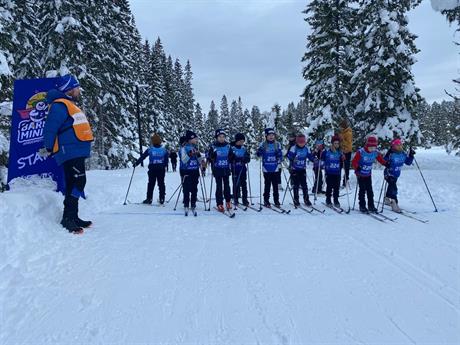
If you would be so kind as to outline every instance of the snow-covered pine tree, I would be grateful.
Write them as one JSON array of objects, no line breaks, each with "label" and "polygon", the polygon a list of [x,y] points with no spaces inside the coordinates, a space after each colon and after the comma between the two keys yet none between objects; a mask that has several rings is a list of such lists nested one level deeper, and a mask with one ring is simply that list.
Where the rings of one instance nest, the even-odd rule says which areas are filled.
[{"label": "snow-covered pine tree", "polygon": [[158,133],[165,137],[165,127],[169,126],[165,123],[165,119],[164,110],[165,112],[166,86],[163,71],[166,57],[161,40],[158,38],[153,47],[150,56],[150,66],[146,81],[148,85],[148,100],[147,98],[148,109],[146,115],[148,122],[148,132],[151,136],[152,133]]},{"label": "snow-covered pine tree", "polygon": [[252,151],[250,152],[255,152],[255,151],[251,149],[257,144],[256,135],[256,134],[253,121],[251,116],[251,112],[247,109],[245,109],[243,113],[244,119],[243,125],[243,129],[239,132],[242,132],[246,137],[246,146]]},{"label": "snow-covered pine tree", "polygon": [[179,59],[176,59],[174,66],[173,84],[174,98],[173,98],[175,113],[173,125],[174,127],[175,136],[178,137],[183,133],[189,128],[194,128],[194,126],[191,122],[186,120],[186,112],[184,98],[185,100],[185,87],[183,69]]},{"label": "snow-covered pine tree", "polygon": [[214,133],[215,129],[217,129],[219,125],[219,114],[216,108],[214,101],[211,101],[210,108],[205,124],[205,133],[203,134],[204,140],[207,144],[209,144],[213,141],[214,137]]},{"label": "snow-covered pine tree", "polygon": [[[220,105],[220,114],[218,126],[223,129],[228,133],[229,133],[231,126],[231,122],[230,113],[229,109],[228,102],[226,95],[223,95]],[[217,129],[216,127],[214,130]]]},{"label": "snow-covered pine tree", "polygon": [[194,104],[195,103],[192,83],[193,79],[193,75],[190,61],[188,60],[185,67],[184,72],[184,79],[183,86],[184,88],[183,95],[184,113],[182,130],[184,130],[187,125],[191,123],[196,128],[198,128],[194,121],[194,113],[195,109]]},{"label": "snow-covered pine tree", "polygon": [[[174,71],[174,67],[172,58],[169,54],[164,67],[163,76],[164,77],[166,93],[165,98],[165,123],[168,125],[164,127],[165,132],[164,136],[166,141],[172,143],[178,143],[179,137],[177,136],[177,132],[175,128],[176,120],[177,113],[175,107]],[[183,133],[179,134],[183,136]]]},{"label": "snow-covered pine tree", "polygon": [[234,100],[231,102],[229,119],[230,121],[228,133],[231,137],[232,136],[238,131],[238,127],[241,127],[238,123],[238,104],[236,100]]},{"label": "snow-covered pine tree", "polygon": [[1,1],[0,8],[0,102],[9,101],[12,99],[13,72],[14,58],[13,54],[15,47],[12,39],[11,39],[16,32],[17,28],[16,28],[13,16],[13,12],[15,8],[14,1],[10,0]]},{"label": "snow-covered pine tree", "polygon": [[235,132],[239,132],[244,133],[246,129],[245,125],[246,121],[246,120],[243,108],[243,103],[241,97],[238,97],[237,105],[235,129]]},{"label": "snow-covered pine tree", "polygon": [[[142,49],[139,56],[139,63],[138,67],[139,83],[142,85],[147,85],[149,77],[150,77],[152,48],[149,41],[146,39],[142,45]],[[149,105],[149,91],[148,87],[139,87],[139,94],[141,125],[142,134],[141,134],[143,138],[148,138],[148,134],[150,129],[151,123],[151,119],[149,115],[151,112]]]},{"label": "snow-covered pine tree", "polygon": [[205,121],[203,112],[200,103],[196,103],[195,106],[193,121],[194,126],[195,130],[199,137],[199,140],[200,148],[206,148],[207,143],[205,139]]},{"label": "snow-covered pine tree", "polygon": [[343,117],[349,118],[351,114],[350,107],[350,82],[352,67],[353,43],[353,35],[355,19],[355,9],[349,6],[351,0],[312,0],[304,12],[308,16],[305,20],[309,25],[312,31],[307,40],[307,51],[302,60],[306,65],[302,73],[307,83],[303,95],[306,101],[311,105],[312,111],[309,115],[307,133],[311,133],[315,136],[322,137],[333,134],[334,129]]},{"label": "snow-covered pine tree", "polygon": [[257,150],[258,144],[263,141],[264,136],[264,132],[265,122],[258,106],[253,106],[251,110],[251,119],[253,124],[254,132],[254,141],[252,144],[252,152],[256,152],[254,151]]},{"label": "snow-covered pine tree", "polygon": [[355,72],[351,82],[355,88],[353,94],[355,109],[354,121],[355,137],[361,143],[367,135],[373,134],[386,141],[398,136],[413,143],[419,140],[419,127],[415,111],[420,100],[419,89],[415,86],[414,77],[411,70],[412,66],[415,62],[414,56],[418,51],[415,45],[416,36],[409,32],[406,13],[412,8],[418,5],[421,0],[360,0],[359,21],[359,49],[357,55]]},{"label": "snow-covered pine tree", "polygon": [[17,31],[12,37],[15,47],[15,57],[14,74],[16,79],[31,78],[36,78],[42,76],[41,55],[43,52],[43,48],[40,35],[40,19],[37,15],[39,7],[39,3],[28,0],[15,0],[15,8],[13,12],[13,16]]}]

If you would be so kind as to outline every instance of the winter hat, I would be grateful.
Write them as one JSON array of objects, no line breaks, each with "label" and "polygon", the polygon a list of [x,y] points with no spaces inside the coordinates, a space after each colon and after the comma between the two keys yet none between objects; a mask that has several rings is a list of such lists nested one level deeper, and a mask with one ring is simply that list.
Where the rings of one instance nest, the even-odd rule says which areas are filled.
[{"label": "winter hat", "polygon": [[197,134],[194,132],[190,130],[187,130],[185,135],[186,141],[189,141],[193,139],[197,138]]},{"label": "winter hat", "polygon": [[273,128],[267,128],[263,131],[265,132],[265,136],[267,136],[271,134],[275,134],[275,132]]},{"label": "winter hat", "polygon": [[333,137],[332,135],[331,142],[331,143],[338,142],[342,141],[341,140],[339,136],[338,135],[334,135]]},{"label": "winter hat", "polygon": [[224,130],[222,129],[219,129],[215,130],[215,138],[216,138],[221,135],[225,135],[226,137],[226,134]]},{"label": "winter hat", "polygon": [[56,85],[57,89],[62,92],[66,93],[71,90],[80,86],[80,85],[77,79],[73,76],[69,74],[68,74],[58,78]]},{"label": "winter hat", "polygon": [[162,139],[159,134],[154,134],[153,136],[152,134],[151,141],[153,145],[161,145],[162,141]]},{"label": "winter hat", "polygon": [[297,133],[295,132],[290,132],[288,135],[289,140],[290,138],[294,138],[294,140],[297,136]]},{"label": "winter hat", "polygon": [[378,139],[374,136],[370,136],[369,138],[368,136],[366,143],[366,147],[377,147],[378,145]]},{"label": "winter hat", "polygon": [[398,138],[396,139],[395,139],[391,142],[391,146],[393,147],[395,146],[402,145],[402,140]]},{"label": "winter hat", "polygon": [[296,140],[296,144],[305,144],[306,142],[306,136],[303,134],[298,134],[296,137],[295,142]]},{"label": "winter hat", "polygon": [[235,136],[235,142],[237,142],[241,140],[246,140],[246,139],[244,135],[245,134],[239,133],[238,132]]},{"label": "winter hat", "polygon": [[179,139],[179,145],[182,146],[184,145],[187,140],[185,136],[181,136]]}]

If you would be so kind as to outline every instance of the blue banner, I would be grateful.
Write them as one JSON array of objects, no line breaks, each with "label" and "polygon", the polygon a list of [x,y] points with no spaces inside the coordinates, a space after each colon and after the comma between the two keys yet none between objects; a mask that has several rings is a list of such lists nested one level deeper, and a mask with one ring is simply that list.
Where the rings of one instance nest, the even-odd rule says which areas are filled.
[{"label": "blue banner", "polygon": [[13,113],[12,112],[11,134],[8,171],[8,183],[13,179],[19,177],[29,177],[34,175],[38,175],[45,178],[51,177],[57,184],[57,190],[63,192],[65,188],[65,182],[62,168],[57,165],[54,159],[50,157],[46,158],[39,157],[38,150],[43,147],[43,131],[48,110],[48,105],[46,101],[46,96],[48,91],[55,87],[56,78],[47,78],[45,79],[34,79],[16,80],[14,84]]}]

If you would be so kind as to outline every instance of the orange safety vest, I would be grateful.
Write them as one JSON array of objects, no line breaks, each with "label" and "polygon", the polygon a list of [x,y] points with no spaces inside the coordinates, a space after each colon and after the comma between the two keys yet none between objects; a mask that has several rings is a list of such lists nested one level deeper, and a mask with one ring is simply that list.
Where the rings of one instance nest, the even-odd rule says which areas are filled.
[{"label": "orange safety vest", "polygon": [[[59,98],[52,103],[63,103],[67,108],[69,115],[73,120],[73,126],[65,129],[60,133],[72,128],[78,140],[85,142],[93,141],[94,139],[91,127],[88,121],[86,116],[80,108],[76,106],[73,102],[64,98]],[[58,137],[56,137],[53,149],[53,154],[59,151]]]}]

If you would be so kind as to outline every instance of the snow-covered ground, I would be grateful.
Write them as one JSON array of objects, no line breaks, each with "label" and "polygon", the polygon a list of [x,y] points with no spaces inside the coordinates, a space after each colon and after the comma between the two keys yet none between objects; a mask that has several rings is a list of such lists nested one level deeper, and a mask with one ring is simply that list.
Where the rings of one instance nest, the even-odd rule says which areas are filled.
[{"label": "snow-covered ground", "polygon": [[[460,344],[460,240],[459,181],[460,159],[445,154],[443,148],[417,152],[417,157],[441,212],[435,214],[419,174],[413,167],[405,168],[400,181],[400,202],[403,207],[417,211],[417,216],[430,220],[428,225],[400,216],[396,223],[384,224],[362,214],[340,215],[328,209],[325,215],[311,215],[295,210],[289,215],[279,215],[266,209],[260,213],[238,211],[235,219],[201,209],[197,218],[185,217],[170,204],[163,208],[134,205],[122,206],[131,170],[88,172],[87,201],[81,202],[81,215],[94,221],[95,225],[82,236],[70,235],[59,227],[62,197],[48,189],[50,185],[19,181],[13,184],[11,192],[0,194],[0,344],[323,344]],[[139,169],[135,174],[129,200],[138,202],[144,199],[147,179],[145,170]],[[253,163],[251,181],[254,194],[258,195],[258,163]],[[168,173],[167,187],[170,196],[180,181],[176,174]],[[377,196],[381,183],[381,169],[374,172],[374,186]],[[346,206],[346,196],[340,199]]]}]

